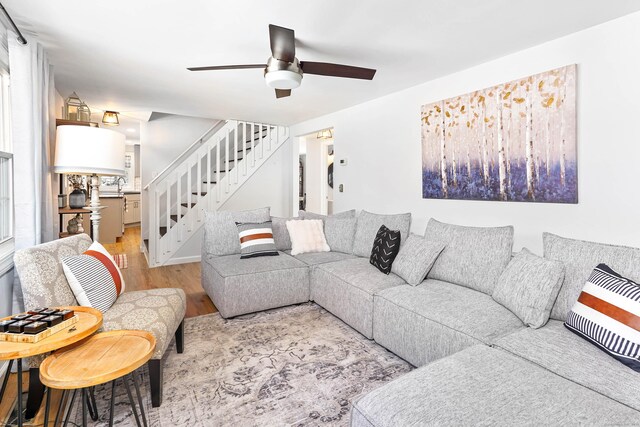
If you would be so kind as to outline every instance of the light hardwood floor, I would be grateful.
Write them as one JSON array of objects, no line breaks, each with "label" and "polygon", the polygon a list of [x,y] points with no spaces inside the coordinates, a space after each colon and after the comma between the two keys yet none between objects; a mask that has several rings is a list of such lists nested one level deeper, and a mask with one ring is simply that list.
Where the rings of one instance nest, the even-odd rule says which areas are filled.
[{"label": "light hardwood floor", "polygon": [[[200,263],[183,264],[149,269],[144,254],[140,252],[141,239],[139,226],[126,229],[123,237],[113,244],[104,244],[105,248],[112,254],[127,254],[128,267],[121,270],[124,278],[127,291],[174,287],[182,288],[185,292],[187,297],[187,304],[186,317],[192,317],[217,312],[217,310],[203,289],[200,282]],[[10,379],[4,399],[0,403],[0,426],[5,424],[10,411],[15,406],[17,388],[14,374]],[[24,426],[43,426],[44,420],[44,403],[35,418]],[[59,393],[53,393],[49,427],[54,425],[55,411],[58,407]],[[24,375],[25,391],[28,387],[28,375]]]}]

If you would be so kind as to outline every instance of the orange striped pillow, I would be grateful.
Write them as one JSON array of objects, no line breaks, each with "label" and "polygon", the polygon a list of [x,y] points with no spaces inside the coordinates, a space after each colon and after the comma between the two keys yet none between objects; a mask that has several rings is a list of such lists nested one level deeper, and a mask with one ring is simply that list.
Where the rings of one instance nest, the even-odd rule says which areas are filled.
[{"label": "orange striped pillow", "polygon": [[604,264],[599,264],[593,271],[586,283],[577,301],[574,305],[565,322],[565,326],[573,332],[587,340],[634,370],[640,372],[640,285],[620,275]]},{"label": "orange striped pillow", "polygon": [[279,254],[276,248],[273,234],[271,221],[259,223],[237,223],[241,249],[241,259],[265,256],[278,256]]},{"label": "orange striped pillow", "polygon": [[125,289],[125,284],[122,274],[110,255],[100,243],[94,242],[83,254],[63,258],[62,263],[63,270],[69,284],[79,304],[83,306],[92,307],[104,312],[112,306]]}]

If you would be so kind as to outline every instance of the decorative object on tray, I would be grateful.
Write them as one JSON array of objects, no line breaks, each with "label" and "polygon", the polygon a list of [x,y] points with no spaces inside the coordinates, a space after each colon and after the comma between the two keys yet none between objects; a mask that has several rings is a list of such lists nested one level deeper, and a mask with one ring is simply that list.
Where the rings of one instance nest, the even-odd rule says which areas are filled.
[{"label": "decorative object on tray", "polygon": [[65,208],[67,205],[67,195],[65,194],[59,194],[58,197],[58,208]]},{"label": "decorative object on tray", "polygon": [[73,310],[63,309],[59,310],[57,309],[40,308],[33,310],[7,318],[0,321],[0,341],[20,343],[36,343],[76,323],[78,319]]},{"label": "decorative object on tray", "polygon": [[548,202],[553,203],[577,203],[576,108],[576,65],[570,65],[422,106],[421,114],[423,198],[477,200]]},{"label": "decorative object on tray", "polygon": [[[57,127],[54,172],[62,174],[90,174],[91,190],[91,199],[88,209],[92,210],[91,217],[94,242],[99,240],[99,225],[101,217],[100,211],[105,207],[100,205],[99,192],[100,180],[98,175],[119,176],[124,175],[125,135],[110,130],[85,126],[62,125]],[[92,149],[86,148],[89,143]]]},{"label": "decorative object on tray", "polygon": [[70,193],[69,198],[69,208],[76,209],[85,207],[87,194],[85,187],[86,180],[84,176],[75,174],[71,174],[66,176],[74,190]]},{"label": "decorative object on tray", "polygon": [[76,214],[76,216],[69,220],[67,228],[67,232],[70,234],[77,234],[84,233],[84,229],[82,225],[82,217],[80,214]]}]

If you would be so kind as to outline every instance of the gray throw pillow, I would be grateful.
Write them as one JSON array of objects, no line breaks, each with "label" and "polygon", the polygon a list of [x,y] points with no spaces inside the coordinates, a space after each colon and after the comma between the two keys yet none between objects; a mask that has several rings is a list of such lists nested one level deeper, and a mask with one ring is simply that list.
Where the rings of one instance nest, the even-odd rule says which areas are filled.
[{"label": "gray throw pillow", "polygon": [[351,218],[345,218],[330,216],[325,220],[324,229],[327,242],[332,252],[339,252],[351,254],[352,252],[357,219],[355,217]]},{"label": "gray throw pillow", "polygon": [[381,226],[384,225],[388,228],[394,230],[399,230],[401,234],[401,246],[408,237],[411,223],[411,214],[409,213],[388,215],[371,213],[363,210],[360,213],[357,220],[353,249],[353,254],[362,257],[370,257],[376,235]]},{"label": "gray throw pillow", "polygon": [[306,211],[300,209],[298,213],[300,219],[320,219],[324,221],[328,218],[333,218],[337,219],[344,218],[355,218],[356,214],[355,210],[344,211],[330,215],[324,215]]},{"label": "gray throw pillow", "polygon": [[292,245],[287,227],[286,226],[286,222],[290,220],[297,220],[300,218],[291,218],[271,217],[273,234],[276,247],[279,251],[286,251],[292,249]]},{"label": "gray throw pillow", "polygon": [[436,242],[431,242],[418,235],[411,233],[400,250],[392,265],[391,271],[405,280],[409,285],[416,286],[423,282],[429,271],[444,248],[444,244]]},{"label": "gray throw pillow", "polygon": [[547,323],[553,305],[557,297],[564,278],[565,267],[560,261],[548,260],[538,256],[523,248],[510,262],[499,278],[492,295],[493,299],[511,311],[528,326],[535,329],[542,327]]},{"label": "gray throw pillow", "polygon": [[512,226],[498,227],[472,227],[449,224],[430,219],[425,232],[425,238],[430,241],[443,243],[445,248],[437,259],[428,275],[428,278],[449,282],[476,290],[491,295],[499,277],[511,259],[514,231]]},{"label": "gray throw pillow", "polygon": [[544,258],[562,262],[566,269],[564,281],[550,316],[553,319],[564,321],[581,292],[585,282],[593,270],[598,264],[603,263],[623,276],[627,277],[636,282],[640,282],[640,248],[633,248],[566,238],[549,233],[543,233]]},{"label": "gray throw pillow", "polygon": [[203,245],[203,250],[208,254],[219,256],[235,254],[240,254],[240,244],[236,222],[245,223],[258,223],[270,221],[270,208],[266,207],[258,209],[239,211],[227,211],[205,212],[205,217]]}]

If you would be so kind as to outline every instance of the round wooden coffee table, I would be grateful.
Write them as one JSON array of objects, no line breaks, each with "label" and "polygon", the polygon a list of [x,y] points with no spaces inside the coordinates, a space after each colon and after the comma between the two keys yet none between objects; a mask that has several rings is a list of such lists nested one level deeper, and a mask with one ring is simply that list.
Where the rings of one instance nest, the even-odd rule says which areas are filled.
[{"label": "round wooden coffee table", "polygon": [[[40,366],[40,378],[43,384],[48,387],[67,391],[74,390],[70,405],[72,405],[78,389],[82,389],[82,402],[83,426],[87,426],[87,409],[89,397],[88,388],[111,381],[110,426],[113,422],[115,397],[115,380],[122,377],[137,425],[141,426],[127,377],[130,373],[133,380],[143,423],[145,427],[147,423],[137,378],[132,373],[147,362],[151,357],[155,349],[156,343],[155,337],[150,332],[135,330],[120,330],[95,334],[79,345],[68,349],[59,350],[45,359]],[[47,399],[44,425],[48,425],[48,416],[50,403],[48,394]]]},{"label": "round wooden coffee table", "polygon": [[[34,356],[54,351],[78,342],[88,337],[98,330],[102,325],[103,317],[100,311],[90,307],[74,306],[70,307],[51,307],[60,310],[66,309],[73,310],[75,315],[78,316],[78,321],[72,325],[36,343],[20,343],[16,342],[0,341],[0,361],[9,360],[9,365],[0,392],[0,396],[2,396],[6,387],[6,383],[12,366],[13,360],[17,360],[18,379],[17,383],[18,389],[18,426],[22,426],[24,421],[22,411],[22,361],[23,358]],[[10,320],[11,316],[0,319],[1,320]]]}]

